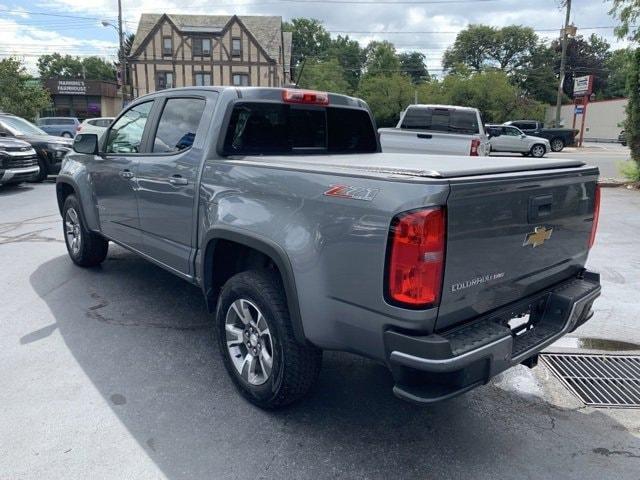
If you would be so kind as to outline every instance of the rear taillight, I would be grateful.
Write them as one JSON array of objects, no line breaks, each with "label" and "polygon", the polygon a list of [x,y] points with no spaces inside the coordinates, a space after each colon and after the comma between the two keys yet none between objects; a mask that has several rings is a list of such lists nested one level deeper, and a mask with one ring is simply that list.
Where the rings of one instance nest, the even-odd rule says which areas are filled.
[{"label": "rear taillight", "polygon": [[283,102],[289,103],[304,104],[327,105],[329,104],[329,100],[328,93],[324,92],[306,90],[286,89],[282,93]]},{"label": "rear taillight", "polygon": [[593,219],[589,241],[588,248],[591,249],[595,242],[595,238],[597,230],[599,218],[600,208],[600,185],[596,184],[594,195],[594,206]]},{"label": "rear taillight", "polygon": [[391,225],[387,272],[387,293],[390,301],[415,308],[423,308],[436,305],[439,301],[442,282],[445,242],[445,212],[443,208],[439,207],[403,213],[395,217]]},{"label": "rear taillight", "polygon": [[471,144],[470,152],[470,156],[479,156],[479,150],[481,143],[479,139],[472,139]]}]

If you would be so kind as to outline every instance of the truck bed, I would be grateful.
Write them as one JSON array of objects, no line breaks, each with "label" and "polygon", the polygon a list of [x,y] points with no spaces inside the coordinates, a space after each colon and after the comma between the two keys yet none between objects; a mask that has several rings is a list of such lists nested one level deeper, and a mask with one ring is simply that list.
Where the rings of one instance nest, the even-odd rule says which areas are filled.
[{"label": "truck bed", "polygon": [[573,168],[584,166],[584,162],[578,160],[510,157],[478,157],[387,153],[372,153],[370,154],[347,155],[254,156],[234,157],[237,162],[263,163],[271,168],[284,168],[311,171],[315,172],[377,174],[445,179],[483,175],[541,170]]}]

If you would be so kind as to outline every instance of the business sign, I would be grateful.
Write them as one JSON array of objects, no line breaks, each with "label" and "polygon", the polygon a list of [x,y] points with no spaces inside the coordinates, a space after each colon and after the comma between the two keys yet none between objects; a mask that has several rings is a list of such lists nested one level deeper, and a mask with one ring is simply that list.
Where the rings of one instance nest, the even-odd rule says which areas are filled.
[{"label": "business sign", "polygon": [[87,91],[86,85],[84,80],[60,80],[58,83],[58,94],[81,95],[86,95]]},{"label": "business sign", "polygon": [[575,108],[575,113],[576,115],[580,115],[584,114],[584,105],[576,105]]},{"label": "business sign", "polygon": [[574,97],[583,96],[587,96],[592,93],[593,85],[593,75],[585,75],[587,76],[575,77],[574,78],[573,93]]}]

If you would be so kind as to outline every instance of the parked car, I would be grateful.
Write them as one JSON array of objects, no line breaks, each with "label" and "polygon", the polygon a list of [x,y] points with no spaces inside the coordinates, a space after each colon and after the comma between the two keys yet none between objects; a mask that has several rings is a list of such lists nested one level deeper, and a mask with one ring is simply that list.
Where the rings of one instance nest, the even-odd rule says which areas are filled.
[{"label": "parked car", "polygon": [[26,181],[33,180],[39,174],[39,168],[37,155],[35,151],[29,143],[13,138],[0,137],[0,184],[17,184]]},{"label": "parked car", "polygon": [[114,119],[113,117],[100,117],[98,118],[93,118],[84,120],[77,128],[77,133],[95,133],[99,135],[99,136],[106,131],[109,126],[110,126]]},{"label": "parked car", "polygon": [[59,136],[67,138],[73,138],[76,134],[77,127],[80,125],[79,119],[75,117],[40,117],[35,124],[48,134],[55,136]]},{"label": "parked car", "polygon": [[579,131],[579,130],[564,128],[545,128],[543,123],[531,120],[517,120],[513,121],[504,122],[504,125],[510,125],[518,128],[528,135],[544,138],[549,140],[552,152],[558,152],[563,150],[565,146],[571,146],[575,145],[575,138]]},{"label": "parked car", "polygon": [[399,122],[395,128],[382,128],[378,130],[383,153],[419,153],[453,155],[485,156],[489,154],[490,146],[483,127],[480,112],[474,108],[444,105],[410,105],[401,115]]},{"label": "parked car", "polygon": [[548,140],[540,137],[535,137],[526,135],[519,129],[513,126],[495,125],[487,125],[485,129],[487,131],[492,152],[511,152],[520,153],[525,156],[532,156],[538,158],[542,157],[551,150],[550,144]]},{"label": "parked car", "polygon": [[45,180],[48,175],[57,173],[60,169],[63,157],[71,150],[72,143],[71,139],[62,138],[49,135],[38,127],[24,119],[13,115],[0,113],[0,136],[5,138],[12,137],[25,141],[33,147],[38,156],[39,171],[34,180],[40,182]]},{"label": "parked car", "polygon": [[622,144],[621,145],[626,147],[627,145],[627,139],[626,134],[624,130],[622,130],[618,136],[618,142]]},{"label": "parked car", "polygon": [[318,377],[323,349],[350,351],[379,361],[391,368],[397,397],[425,404],[447,399],[487,382],[493,376],[521,362],[533,367],[539,351],[591,318],[591,306],[600,292],[599,275],[584,268],[597,229],[599,206],[598,169],[574,160],[501,158],[381,153],[370,111],[364,101],[338,94],[273,88],[195,87],[163,90],[135,99],[101,137],[79,133],[57,179],[56,191],[70,260],[83,268],[98,265],[106,258],[111,240],[201,288],[208,306],[215,315],[216,340],[226,369],[240,392],[256,405],[272,409],[303,398]]}]

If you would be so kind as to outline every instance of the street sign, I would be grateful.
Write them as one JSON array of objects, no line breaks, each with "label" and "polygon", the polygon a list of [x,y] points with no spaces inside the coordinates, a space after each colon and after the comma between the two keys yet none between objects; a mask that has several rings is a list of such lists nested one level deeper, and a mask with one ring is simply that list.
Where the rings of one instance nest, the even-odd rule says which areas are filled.
[{"label": "street sign", "polygon": [[576,115],[580,115],[584,114],[584,105],[576,105],[575,108],[575,113]]},{"label": "street sign", "polygon": [[592,94],[593,84],[593,75],[585,75],[587,76],[575,77],[574,76],[573,97],[586,96]]}]

